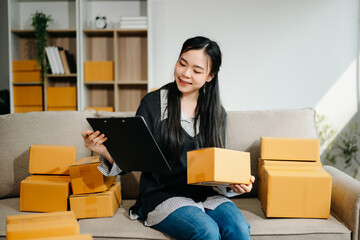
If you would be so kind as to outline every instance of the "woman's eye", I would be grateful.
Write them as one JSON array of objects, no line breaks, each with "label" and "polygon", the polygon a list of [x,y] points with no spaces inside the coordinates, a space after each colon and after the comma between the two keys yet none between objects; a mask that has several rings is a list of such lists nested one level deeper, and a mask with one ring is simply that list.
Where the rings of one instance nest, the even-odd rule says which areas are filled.
[{"label": "woman's eye", "polygon": [[201,73],[195,70],[193,71],[197,74],[199,74]]},{"label": "woman's eye", "polygon": [[180,62],[179,63],[180,65],[184,67],[186,65]]}]

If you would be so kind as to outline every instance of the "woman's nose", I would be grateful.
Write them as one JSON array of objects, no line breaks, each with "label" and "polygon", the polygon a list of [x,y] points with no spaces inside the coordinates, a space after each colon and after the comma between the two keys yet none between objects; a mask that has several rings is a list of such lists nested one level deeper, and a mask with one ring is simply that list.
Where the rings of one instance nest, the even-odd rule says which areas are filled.
[{"label": "woman's nose", "polygon": [[185,70],[184,68],[183,75],[183,76],[188,78],[192,75],[190,75],[190,71],[191,69],[190,68],[186,68]]}]

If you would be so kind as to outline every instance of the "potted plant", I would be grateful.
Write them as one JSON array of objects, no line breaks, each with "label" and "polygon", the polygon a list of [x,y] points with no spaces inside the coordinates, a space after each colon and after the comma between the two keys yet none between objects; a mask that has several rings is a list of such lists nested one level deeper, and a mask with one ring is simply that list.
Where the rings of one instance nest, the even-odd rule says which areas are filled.
[{"label": "potted plant", "polygon": [[53,21],[53,20],[50,15],[46,15],[40,11],[36,11],[35,14],[31,14],[32,20],[32,26],[33,26],[36,39],[35,40],[37,46],[36,57],[39,66],[41,70],[41,78],[43,84],[44,82],[46,69],[45,60],[45,48],[47,43],[46,32],[46,27],[47,29],[49,23]]}]

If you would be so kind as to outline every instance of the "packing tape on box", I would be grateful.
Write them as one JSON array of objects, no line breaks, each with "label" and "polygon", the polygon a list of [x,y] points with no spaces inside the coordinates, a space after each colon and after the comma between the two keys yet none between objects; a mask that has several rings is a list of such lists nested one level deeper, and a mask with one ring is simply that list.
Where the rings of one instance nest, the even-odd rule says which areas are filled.
[{"label": "packing tape on box", "polygon": [[72,216],[68,216],[60,215],[61,216],[56,216],[56,218],[53,216],[45,216],[33,218],[21,219],[11,220],[11,223],[21,224],[23,223],[40,222],[44,222],[56,220],[73,219],[73,217]]},{"label": "packing tape on box", "polygon": [[91,181],[90,181],[87,183],[84,182],[83,189],[84,192],[86,192],[90,189],[95,189],[95,183]]},{"label": "packing tape on box", "polygon": [[89,174],[91,171],[91,166],[87,165],[84,165],[80,167],[79,170],[79,174],[80,176],[83,175]]},{"label": "packing tape on box", "polygon": [[85,204],[86,206],[93,205],[97,203],[97,197],[95,196],[89,196],[85,198]]}]

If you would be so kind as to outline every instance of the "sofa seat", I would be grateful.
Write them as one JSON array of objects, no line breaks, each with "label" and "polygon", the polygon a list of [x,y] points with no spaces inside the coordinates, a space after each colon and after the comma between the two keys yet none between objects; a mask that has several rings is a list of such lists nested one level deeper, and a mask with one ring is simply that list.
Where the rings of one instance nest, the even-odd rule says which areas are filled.
[{"label": "sofa seat", "polygon": [[[332,215],[327,219],[280,219],[282,218],[267,219],[264,214],[259,199],[255,198],[242,198],[240,199],[232,199],[236,205],[240,208],[244,216],[251,225],[251,235],[253,240],[284,239],[313,239],[320,240],[351,239],[351,231],[347,228]],[[87,233],[92,235],[96,239],[171,239],[164,234],[145,226],[139,221],[134,221],[130,220],[127,212],[130,206],[134,204],[135,200],[124,200],[121,207],[117,211],[113,217],[105,218],[101,218],[85,219],[79,220],[80,229],[81,233]],[[29,214],[26,212],[19,212],[19,198],[9,198],[0,200],[0,231],[0,239],[5,239],[6,231],[6,215]]]}]

